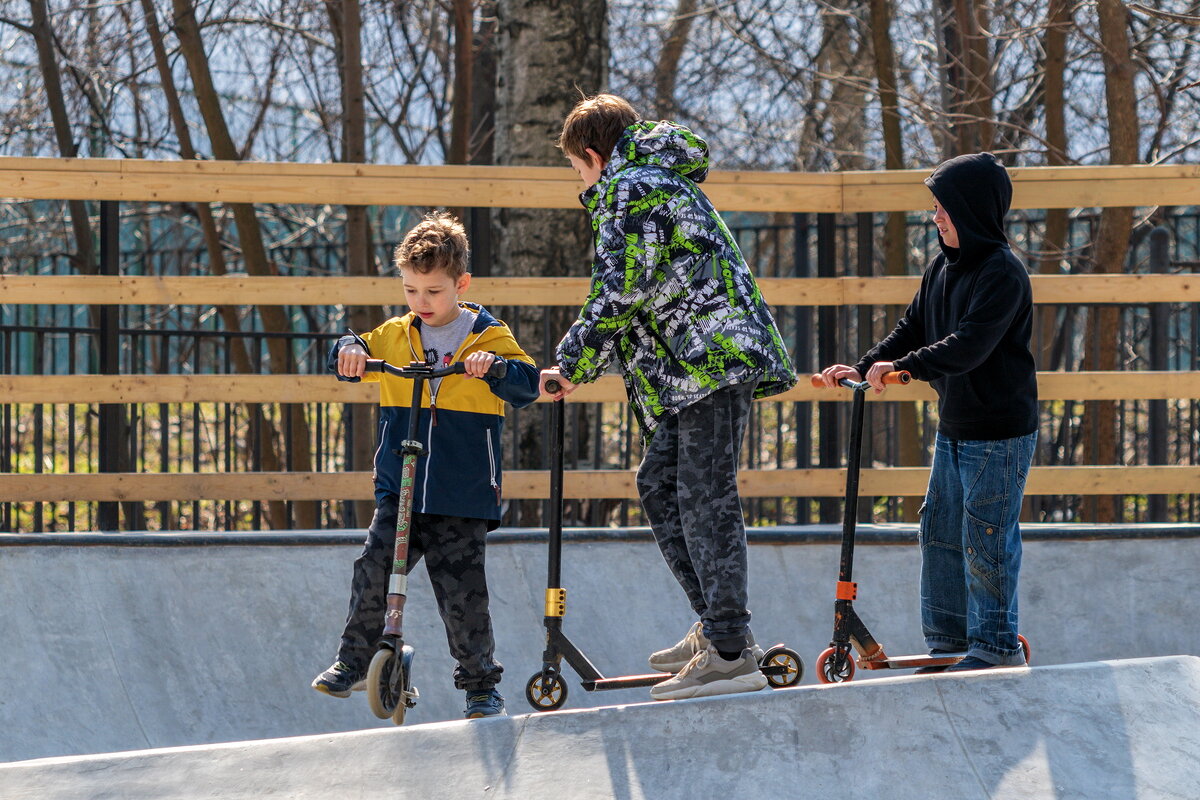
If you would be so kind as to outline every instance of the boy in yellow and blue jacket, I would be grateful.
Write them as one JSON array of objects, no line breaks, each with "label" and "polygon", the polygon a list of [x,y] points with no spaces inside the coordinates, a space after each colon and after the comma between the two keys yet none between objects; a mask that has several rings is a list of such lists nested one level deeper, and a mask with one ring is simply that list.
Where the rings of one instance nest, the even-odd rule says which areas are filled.
[{"label": "boy in yellow and blue jacket", "polygon": [[[468,718],[504,714],[503,698],[496,690],[503,668],[495,659],[485,572],[485,534],[498,526],[501,514],[501,444],[505,401],[521,408],[538,397],[538,371],[506,326],[479,305],[458,300],[471,281],[467,268],[468,242],[462,224],[447,214],[431,214],[409,233],[394,254],[410,311],[365,334],[342,336],[330,354],[329,365],[342,381],[382,381],[378,441],[374,467],[376,509],[361,556],[355,561],[349,613],[335,663],[312,682],[315,689],[342,698],[361,685],[381,632],[397,522],[402,440],[407,439],[413,392],[412,380],[363,370],[368,356],[403,366],[415,361],[443,366],[462,360],[466,373],[430,380],[418,414],[419,437],[427,452],[417,461],[410,539],[409,571],[423,557],[446,630],[450,652],[458,663],[454,673],[455,687],[466,691]],[[508,363],[505,378],[492,378],[486,373],[496,359]]]}]

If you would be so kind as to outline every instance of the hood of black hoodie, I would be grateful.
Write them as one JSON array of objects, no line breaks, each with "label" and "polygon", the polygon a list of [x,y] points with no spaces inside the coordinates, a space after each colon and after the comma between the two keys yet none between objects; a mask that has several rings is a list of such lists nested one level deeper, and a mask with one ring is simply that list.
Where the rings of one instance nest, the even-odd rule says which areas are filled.
[{"label": "hood of black hoodie", "polygon": [[989,152],[961,156],[942,162],[924,182],[950,218],[958,234],[959,248],[951,248],[938,236],[949,267],[972,269],[998,247],[1007,247],[1008,241],[1004,231],[1004,218],[1010,208],[1012,197],[1012,182],[1004,166]]}]

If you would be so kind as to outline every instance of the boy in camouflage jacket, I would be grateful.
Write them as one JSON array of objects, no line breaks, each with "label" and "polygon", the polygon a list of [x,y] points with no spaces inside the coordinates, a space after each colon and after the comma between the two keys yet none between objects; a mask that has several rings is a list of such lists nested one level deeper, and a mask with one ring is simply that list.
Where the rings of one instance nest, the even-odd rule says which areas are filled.
[{"label": "boy in camouflage jacket", "polygon": [[650,656],[652,668],[679,674],[651,688],[651,697],[662,700],[756,690],[765,687],[747,608],[746,539],[736,480],[741,441],[753,399],[781,394],[796,383],[794,371],[773,319],[726,225],[697,184],[708,175],[708,145],[691,131],[672,123],[643,121],[626,101],[611,94],[581,100],[565,121],[559,145],[587,186],[581,197],[594,229],[596,250],[590,291],[578,318],[557,347],[557,367],[543,372],[543,382],[553,375],[563,386],[555,400],[574,390],[577,384],[596,380],[615,356],[647,447],[636,478],[642,503],[664,558],[684,590],[699,620],[679,643]]}]

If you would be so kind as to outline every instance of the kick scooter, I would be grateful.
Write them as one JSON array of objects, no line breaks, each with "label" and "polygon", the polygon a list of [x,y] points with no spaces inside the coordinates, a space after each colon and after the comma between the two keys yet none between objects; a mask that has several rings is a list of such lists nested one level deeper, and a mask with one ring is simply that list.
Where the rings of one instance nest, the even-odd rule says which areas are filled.
[{"label": "kick scooter", "polygon": [[[439,368],[431,364],[413,362],[407,367],[399,368],[378,359],[368,359],[365,369],[411,379],[413,383],[407,438],[402,442],[402,464],[393,563],[386,600],[385,622],[378,648],[369,665],[365,685],[369,707],[379,719],[391,719],[397,726],[404,722],[407,709],[414,706],[420,694],[411,682],[411,670],[415,649],[403,642],[403,612],[406,600],[410,529],[412,516],[413,492],[418,457],[425,452],[417,435],[424,385],[427,380],[466,372],[463,361]],[[489,369],[488,376],[501,379],[507,373],[507,363],[496,360]]]},{"label": "kick scooter", "polygon": [[[822,683],[850,682],[855,674],[857,664],[851,653],[851,647],[858,653],[857,666],[867,670],[900,669],[949,666],[963,659],[965,654],[887,656],[882,646],[872,636],[853,608],[853,602],[857,596],[857,584],[852,582],[852,572],[858,500],[861,444],[866,392],[873,387],[866,381],[856,382],[844,377],[838,384],[854,392],[852,404],[839,578],[836,589],[833,639],[829,647],[820,654],[816,662],[817,678]],[[912,376],[906,371],[892,371],[883,376],[884,384],[909,384]],[[818,388],[825,386],[820,375],[811,375],[811,384]],[[1029,644],[1023,636],[1019,636],[1028,663],[1030,653]]]},{"label": "kick scooter", "polygon": [[[553,403],[551,422],[551,455],[548,566],[548,578],[545,596],[544,620],[546,639],[542,670],[531,677],[526,685],[526,699],[534,710],[543,712],[557,710],[566,702],[568,691],[560,666],[563,659],[579,675],[581,685],[587,692],[652,686],[672,677],[672,673],[661,672],[621,677],[605,677],[583,652],[576,647],[562,630],[562,621],[566,608],[566,589],[561,587],[561,563],[563,516],[564,400],[558,400]],[[799,683],[803,674],[803,663],[798,653],[780,644],[766,651],[760,661],[760,669],[772,687],[786,687]],[[557,381],[550,379],[544,384],[548,393],[557,393],[561,387]]]}]

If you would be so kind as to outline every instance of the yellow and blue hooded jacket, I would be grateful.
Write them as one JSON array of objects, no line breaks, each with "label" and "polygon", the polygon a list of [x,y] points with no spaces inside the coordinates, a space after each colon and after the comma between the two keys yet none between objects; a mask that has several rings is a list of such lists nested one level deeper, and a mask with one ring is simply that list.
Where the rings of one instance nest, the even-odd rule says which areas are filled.
[{"label": "yellow and blue hooded jacket", "polygon": [[[501,450],[505,401],[520,409],[537,399],[539,374],[532,358],[521,349],[508,327],[478,304],[459,302],[478,316],[454,360],[459,361],[475,351],[491,352],[509,364],[505,378],[471,378],[461,374],[443,377],[436,388],[426,381],[418,421],[418,437],[427,452],[417,462],[413,512],[489,520],[489,530],[498,526],[501,514],[502,461]],[[402,461],[401,446],[408,432],[413,390],[412,380],[383,373],[367,373],[365,380],[381,382],[379,423],[374,468],[376,497],[398,493]],[[401,317],[394,317],[366,334],[342,336],[329,354],[328,367],[337,375],[337,355],[341,348],[357,342],[371,355],[399,367],[425,360],[420,336],[421,320],[411,312]],[[338,376],[339,380],[356,382],[361,379]]]}]

